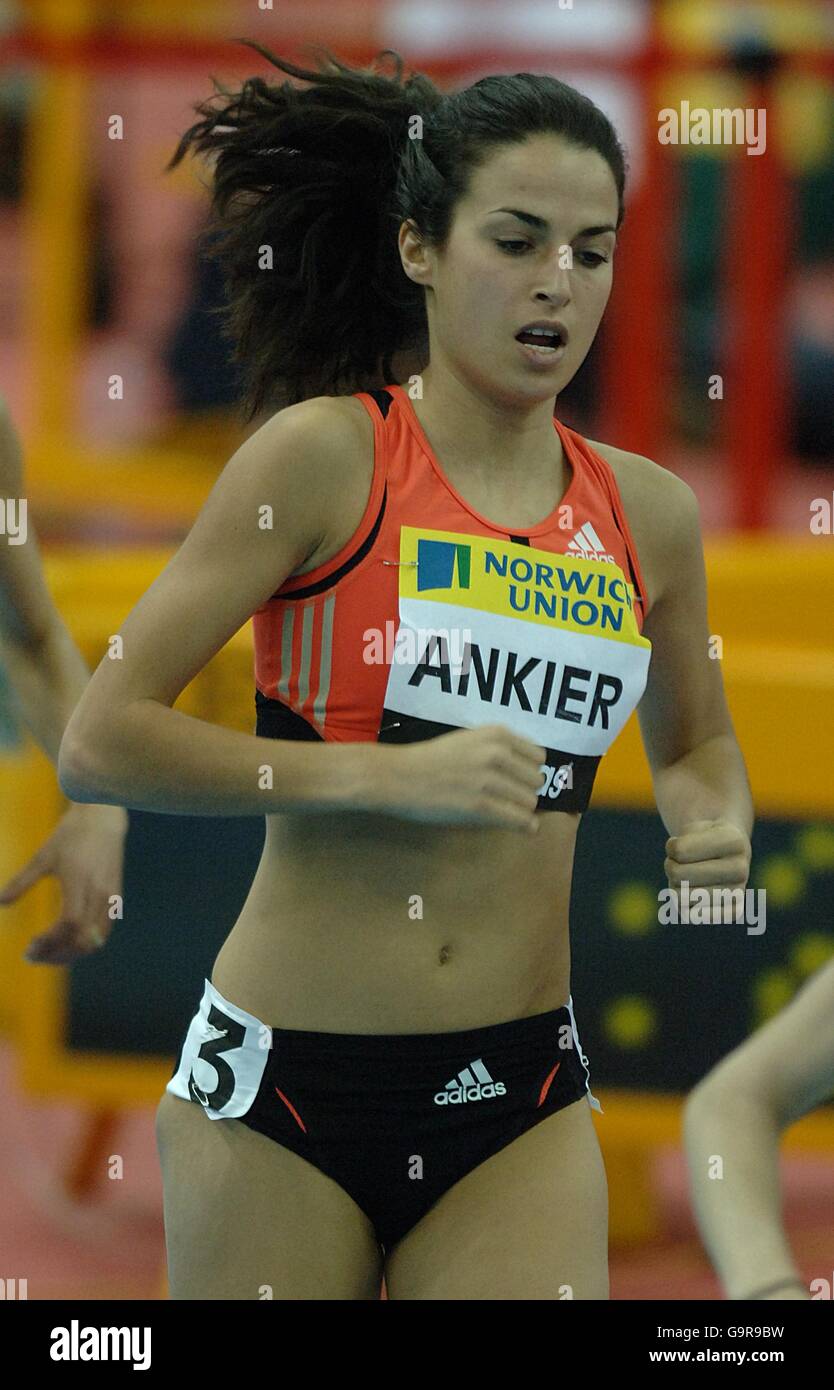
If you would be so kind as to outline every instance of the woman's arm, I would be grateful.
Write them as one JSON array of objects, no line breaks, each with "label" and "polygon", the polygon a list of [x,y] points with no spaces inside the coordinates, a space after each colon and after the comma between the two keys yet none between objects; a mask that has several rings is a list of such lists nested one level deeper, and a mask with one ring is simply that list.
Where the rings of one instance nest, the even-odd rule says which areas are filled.
[{"label": "woman's arm", "polygon": [[664,867],[670,888],[676,893],[683,886],[731,895],[712,902],[708,921],[736,920],[749,875],[754,814],[747,773],[728,710],[719,661],[713,658],[708,625],[706,580],[697,499],[689,487],[673,475],[643,459],[648,470],[639,512],[643,529],[651,537],[651,557],[657,592],[642,629],[653,645],[647,686],[639,706],[640,727],[651,770],[658,809],[669,833]]},{"label": "woman's arm", "polygon": [[647,688],[638,708],[642,737],[651,769],[657,806],[669,834],[677,837],[687,823],[721,820],[737,827],[748,840],[755,820],[748,778],[726,701],[720,662],[711,652],[706,579],[697,500],[690,487],[670,473],[655,475],[657,525],[662,526],[662,542],[656,542],[664,581],[642,629],[653,645]]},{"label": "woman's arm", "polygon": [[[16,699],[19,716],[50,760],[57,765],[60,743],[70,718],[91,675],[49,594],[31,516],[27,516],[25,542],[12,544],[7,537],[0,544],[0,652]],[[0,499],[20,501],[24,495],[23,465],[20,444],[6,405],[0,398]]]},{"label": "woman's arm", "polygon": [[[89,680],[89,671],[48,592],[31,517],[27,516],[20,544],[0,539],[0,656],[9,679],[16,713],[51,761],[57,764],[61,740],[71,715]],[[38,849],[0,889],[0,907],[10,906],[47,874],[57,876],[61,901],[56,920],[30,942],[25,955],[29,961],[62,965],[103,945],[113,926],[108,910],[110,893],[121,893],[127,814],[123,807],[95,805],[71,805]],[[4,401],[0,398],[0,500],[24,501],[24,475],[21,445]]]},{"label": "woman's arm", "polygon": [[[684,1113],[685,1146],[696,1216],[704,1243],[730,1298],[741,1299],[783,1279],[801,1282],[782,1223],[778,1148],[781,1131],[834,1094],[834,960],[813,975],[791,1003],[709,1073],[688,1097]],[[807,1298],[809,1293],[796,1286],[774,1293],[773,1298]]]},{"label": "woman's arm", "polygon": [[361,517],[367,497],[345,497],[356,427],[348,406],[334,398],[317,398],[279,412],[243,444],[224,468],[184,543],[120,626],[121,654],[102,658],[69,722],[60,751],[59,776],[62,788],[73,800],[113,803],[161,813],[207,815],[258,815],[281,811],[347,806],[372,808],[376,804],[373,770],[389,766],[391,750],[371,744],[310,744],[268,739],[216,726],[171,708],[182,690],[296,568],[304,563],[332,527],[335,511],[348,537]]}]

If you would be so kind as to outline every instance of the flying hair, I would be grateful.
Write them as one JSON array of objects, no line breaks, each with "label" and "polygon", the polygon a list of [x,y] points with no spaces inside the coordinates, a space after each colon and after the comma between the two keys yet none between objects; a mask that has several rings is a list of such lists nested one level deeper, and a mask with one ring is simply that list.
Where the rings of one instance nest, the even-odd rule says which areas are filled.
[{"label": "flying hair", "polygon": [[[409,218],[425,242],[444,249],[458,201],[466,193],[474,170],[497,148],[543,132],[558,133],[579,146],[597,150],[609,162],[617,189],[621,224],[626,160],[611,122],[588,97],[554,77],[524,73],[487,77],[458,92],[443,93],[423,73],[405,71],[402,57],[391,49],[379,52],[368,69],[349,67],[320,45],[311,46],[315,69],[297,66],[252,40],[240,40],[293,81],[270,82],[251,76],[234,92],[213,78],[214,95],[193,108],[200,118],[184,133],[166,169],[171,170],[188,154],[202,157],[211,167],[211,214],[202,239],[205,253],[218,259],[224,277],[226,302],[217,309],[241,367],[247,420],[267,405],[281,406],[319,395],[349,394],[394,380],[394,354],[412,353],[429,360],[425,291],[404,273],[397,243],[398,226]],[[391,75],[379,69],[392,59]]]}]

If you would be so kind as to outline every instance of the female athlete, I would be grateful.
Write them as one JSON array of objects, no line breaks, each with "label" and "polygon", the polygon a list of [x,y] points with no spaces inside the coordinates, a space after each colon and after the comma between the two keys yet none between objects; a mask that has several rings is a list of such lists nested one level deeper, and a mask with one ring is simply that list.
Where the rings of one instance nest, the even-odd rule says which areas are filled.
[{"label": "female athlete", "polygon": [[[665,869],[671,883],[744,887],[749,869],[752,805],[716,662],[709,659],[704,570],[696,501],[689,487],[651,460],[582,437],[554,418],[554,402],[589,352],[609,297],[626,180],[623,151],[608,119],[585,95],[547,75],[492,76],[444,96],[422,75],[349,68],[327,53],[305,70],[252,45],[295,83],[252,79],[207,101],[178,148],[211,157],[213,207],[238,354],[248,375],[250,418],[268,401],[281,400],[227,464],[183,545],[122,625],[123,660],[100,663],[61,744],[61,784],[70,797],[175,814],[266,816],[265,850],[246,902],[214,965],[157,1115],[172,1298],[377,1299],[383,1272],[389,1299],[607,1299],[607,1187],[570,991],[568,910],[575,839],[599,761],[637,703],[660,813],[670,833]],[[211,725],[172,709],[182,689],[253,614],[258,737]],[[620,351],[640,351],[638,327]]]}]

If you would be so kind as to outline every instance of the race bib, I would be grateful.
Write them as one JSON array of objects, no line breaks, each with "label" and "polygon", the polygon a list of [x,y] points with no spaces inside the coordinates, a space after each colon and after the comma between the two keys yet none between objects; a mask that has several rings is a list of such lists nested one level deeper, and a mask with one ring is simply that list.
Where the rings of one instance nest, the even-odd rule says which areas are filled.
[{"label": "race bib", "polygon": [[399,571],[399,623],[393,647],[379,736],[380,742],[411,742],[454,730],[499,723],[546,748],[538,810],[582,811],[587,806],[599,761],[637,705],[646,683],[652,644],[640,634],[634,614],[632,587],[617,564],[539,550],[507,540],[402,526]]},{"label": "race bib", "polygon": [[182,1050],[177,1070],[166,1086],[166,1090],[184,1099],[190,1099],[201,1105],[211,1119],[239,1117],[248,1111],[257,1094],[272,1044],[271,1029],[254,1016],[227,1001],[207,979],[200,1007],[191,1022]]}]

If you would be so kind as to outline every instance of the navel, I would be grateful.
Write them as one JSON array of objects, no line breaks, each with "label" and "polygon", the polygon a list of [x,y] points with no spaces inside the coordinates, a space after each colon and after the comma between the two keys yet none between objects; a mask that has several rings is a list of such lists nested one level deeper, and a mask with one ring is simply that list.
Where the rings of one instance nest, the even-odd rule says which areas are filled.
[{"label": "navel", "polygon": [[439,964],[445,964],[450,957],[451,952],[449,946],[443,945],[440,949],[438,959]]}]

